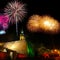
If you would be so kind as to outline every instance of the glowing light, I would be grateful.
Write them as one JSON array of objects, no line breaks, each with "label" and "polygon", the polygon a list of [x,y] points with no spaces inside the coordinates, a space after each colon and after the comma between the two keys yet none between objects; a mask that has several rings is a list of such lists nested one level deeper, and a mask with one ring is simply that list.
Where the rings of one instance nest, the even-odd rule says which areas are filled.
[{"label": "glowing light", "polygon": [[60,54],[58,49],[53,49],[55,50],[51,50],[51,53],[58,54]]},{"label": "glowing light", "polygon": [[3,30],[1,30],[0,33],[0,35],[6,34],[7,33]]},{"label": "glowing light", "polygon": [[8,3],[8,4],[5,9],[5,13],[10,16],[10,22],[13,23],[20,21],[18,20],[22,21],[22,19],[26,14],[25,4],[22,3],[17,1],[13,1],[15,2]]},{"label": "glowing light", "polygon": [[7,50],[5,49],[3,49],[3,52],[7,52]]},{"label": "glowing light", "polygon": [[57,52],[56,48],[54,51]]},{"label": "glowing light", "polygon": [[41,21],[40,22],[40,30],[41,28],[44,32],[53,33],[57,33],[59,29],[59,24],[57,20],[49,16],[43,16]]},{"label": "glowing light", "polygon": [[27,27],[29,31],[36,32],[42,32],[51,33],[51,34],[59,32],[59,22],[55,19],[51,17],[46,15],[46,16],[32,15],[34,16],[31,16],[27,24]]},{"label": "glowing light", "polygon": [[24,31],[22,29],[21,34],[24,34]]},{"label": "glowing light", "polygon": [[39,20],[41,19],[39,15],[34,15],[30,17],[28,22],[27,25],[28,30],[31,31],[35,32],[39,30]]},{"label": "glowing light", "polygon": [[0,43],[0,46],[3,46],[4,44],[5,43]]},{"label": "glowing light", "polygon": [[28,42],[28,44],[27,48],[28,54],[30,57],[34,57],[34,50],[30,42]]},{"label": "glowing light", "polygon": [[26,14],[25,4],[22,3],[17,1],[13,1],[15,2],[8,3],[8,4],[5,9],[5,14],[9,15],[10,19],[10,21],[13,25],[14,22],[16,25],[16,31],[18,37],[18,28],[17,23],[18,21],[22,21],[23,18]]},{"label": "glowing light", "polygon": [[26,54],[27,49],[26,51],[27,48],[26,41],[22,41],[21,39],[21,41],[9,42],[4,45],[4,47],[17,52],[17,53]]},{"label": "glowing light", "polygon": [[9,17],[6,15],[0,15],[0,30],[6,30],[8,28],[9,22]]},{"label": "glowing light", "polygon": [[[18,53],[25,54],[27,54],[27,43],[25,39],[25,37],[22,37],[20,34],[21,40],[18,41],[8,42],[4,45],[5,48],[15,51]],[[23,36],[24,36],[24,35],[23,34]]]},{"label": "glowing light", "polygon": [[51,25],[51,27],[55,25],[49,22],[50,21],[45,21],[44,24],[45,25],[50,27]]}]

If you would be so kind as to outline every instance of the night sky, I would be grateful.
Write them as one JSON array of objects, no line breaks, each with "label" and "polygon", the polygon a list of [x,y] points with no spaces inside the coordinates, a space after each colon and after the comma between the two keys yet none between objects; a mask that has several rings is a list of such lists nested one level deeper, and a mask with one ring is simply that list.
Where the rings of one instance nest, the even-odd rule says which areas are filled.
[{"label": "night sky", "polygon": [[[47,47],[52,47],[53,44],[55,48],[56,47],[59,48],[60,44],[60,43],[59,39],[60,41],[59,35],[60,37],[60,33],[59,33],[55,35],[51,35],[46,33],[40,32],[32,33],[34,32],[29,32],[26,26],[28,20],[30,16],[34,14],[45,15],[49,15],[53,17],[59,21],[60,23],[60,8],[59,10],[60,6],[59,8],[60,4],[59,1],[55,1],[41,0],[19,0],[22,1],[24,3],[26,3],[27,13],[27,14],[23,20],[22,24],[21,22],[18,23],[19,33],[20,35],[20,33],[22,26],[26,37],[26,41],[27,40],[31,42],[36,45],[36,44],[45,43],[43,44]],[[0,35],[0,41],[10,41],[15,40],[13,41],[18,40],[17,38],[19,37],[16,36],[15,25],[14,23],[13,25],[9,25],[9,27],[7,31],[6,30],[7,34],[3,35]],[[3,11],[5,6],[6,6],[8,2],[13,1],[11,0],[0,0],[0,13],[1,13],[5,12]]]}]

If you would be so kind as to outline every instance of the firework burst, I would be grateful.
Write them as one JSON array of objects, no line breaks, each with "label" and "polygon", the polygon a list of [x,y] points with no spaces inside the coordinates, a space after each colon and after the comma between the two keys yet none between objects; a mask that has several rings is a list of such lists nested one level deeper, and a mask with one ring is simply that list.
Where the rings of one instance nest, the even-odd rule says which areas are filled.
[{"label": "firework burst", "polygon": [[17,25],[18,21],[21,21],[21,23],[23,18],[26,14],[25,4],[22,3],[17,1],[13,1],[15,2],[8,3],[8,4],[5,9],[5,14],[9,15],[10,19],[10,21],[13,25],[14,22],[16,25],[16,32],[18,36],[18,26]]},{"label": "firework burst", "polygon": [[4,30],[8,29],[9,23],[9,17],[6,15],[0,15],[0,30]]},{"label": "firework burst", "polygon": [[8,3],[8,4],[5,9],[5,13],[9,15],[10,19],[10,22],[13,23],[20,21],[18,20],[22,21],[22,19],[26,14],[25,4],[24,4],[20,2],[14,1],[15,2]]},{"label": "firework burst", "polygon": [[28,22],[27,25],[28,30],[31,31],[35,32],[39,30],[39,20],[42,18],[38,15],[34,15],[30,17]]},{"label": "firework burst", "polygon": [[42,20],[40,22],[40,29],[41,29],[45,32],[50,33],[54,33],[52,34],[59,32],[59,22],[57,20],[50,16],[42,16]]},{"label": "firework burst", "polygon": [[27,24],[27,26],[28,30],[34,32],[39,32],[37,31],[42,32],[51,33],[55,33],[59,32],[59,22],[55,19],[52,17],[46,15],[46,16],[32,15],[34,16],[31,16]]}]

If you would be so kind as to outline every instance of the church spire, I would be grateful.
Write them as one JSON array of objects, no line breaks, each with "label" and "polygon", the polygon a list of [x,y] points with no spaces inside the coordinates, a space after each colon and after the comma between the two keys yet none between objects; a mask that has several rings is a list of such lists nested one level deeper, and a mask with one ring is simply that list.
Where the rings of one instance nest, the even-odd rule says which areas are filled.
[{"label": "church spire", "polygon": [[20,35],[20,40],[25,40],[25,38],[23,29],[22,28]]}]

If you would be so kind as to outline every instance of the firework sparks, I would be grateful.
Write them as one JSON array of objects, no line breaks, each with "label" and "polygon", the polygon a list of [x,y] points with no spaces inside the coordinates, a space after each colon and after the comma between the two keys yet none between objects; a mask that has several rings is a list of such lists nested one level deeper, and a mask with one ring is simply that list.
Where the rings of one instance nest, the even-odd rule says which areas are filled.
[{"label": "firework sparks", "polygon": [[33,32],[41,31],[40,32],[42,31],[50,33],[57,33],[59,30],[59,24],[57,20],[49,16],[42,16],[34,15],[31,17],[30,18],[27,24],[28,31],[29,30]]},{"label": "firework sparks", "polygon": [[10,19],[10,21],[13,25],[14,22],[16,25],[16,32],[18,36],[18,29],[17,22],[20,21],[22,22],[23,17],[27,14],[26,13],[25,4],[22,3],[17,1],[15,1],[10,3],[6,6],[5,10],[5,14],[9,15]]},{"label": "firework sparks", "polygon": [[5,13],[9,15],[10,17],[10,22],[13,23],[18,22],[20,20],[21,21],[23,17],[24,17],[26,13],[25,4],[24,4],[20,2],[14,1],[15,2],[8,3],[8,4],[5,9]]},{"label": "firework sparks", "polygon": [[40,16],[38,15],[34,15],[30,17],[28,22],[27,25],[28,30],[35,32],[39,30],[39,24]]},{"label": "firework sparks", "polygon": [[0,30],[6,30],[8,28],[9,22],[9,17],[6,15],[0,15]]},{"label": "firework sparks", "polygon": [[49,16],[43,16],[41,21],[40,22],[40,30],[41,28],[44,32],[53,33],[57,33],[59,29],[59,22],[55,19]]}]

